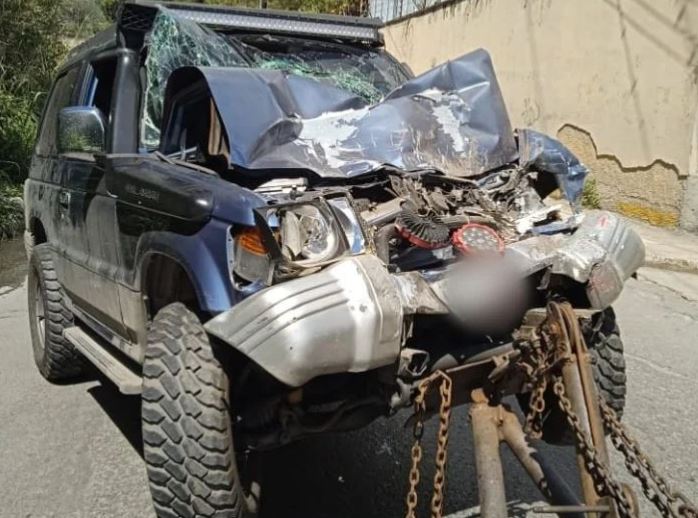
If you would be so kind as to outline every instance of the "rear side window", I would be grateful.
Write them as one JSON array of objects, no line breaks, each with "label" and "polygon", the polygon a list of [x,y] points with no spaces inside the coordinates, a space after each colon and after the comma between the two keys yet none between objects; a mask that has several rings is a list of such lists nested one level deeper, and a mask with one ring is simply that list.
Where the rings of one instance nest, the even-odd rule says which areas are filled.
[{"label": "rear side window", "polygon": [[72,96],[79,74],[79,69],[77,66],[68,70],[60,76],[59,76],[54,85],[47,103],[37,144],[36,153],[41,156],[49,156],[56,153],[57,121],[59,111],[71,104]]}]

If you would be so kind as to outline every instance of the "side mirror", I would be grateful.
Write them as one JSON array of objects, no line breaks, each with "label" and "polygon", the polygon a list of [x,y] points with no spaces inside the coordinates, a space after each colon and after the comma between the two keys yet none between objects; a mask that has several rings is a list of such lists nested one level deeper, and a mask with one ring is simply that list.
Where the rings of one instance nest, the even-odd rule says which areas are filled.
[{"label": "side mirror", "polygon": [[57,141],[59,153],[75,152],[80,153],[96,153],[105,152],[106,123],[103,115],[100,110],[94,107],[68,107],[61,110],[58,116]]}]

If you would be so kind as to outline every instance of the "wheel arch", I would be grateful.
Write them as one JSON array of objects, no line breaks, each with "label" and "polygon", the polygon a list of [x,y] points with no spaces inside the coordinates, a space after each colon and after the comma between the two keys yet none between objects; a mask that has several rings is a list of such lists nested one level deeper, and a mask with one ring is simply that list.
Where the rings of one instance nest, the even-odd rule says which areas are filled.
[{"label": "wheel arch", "polygon": [[180,261],[169,255],[159,252],[154,252],[146,255],[143,260],[141,285],[148,321],[152,320],[160,309],[174,302],[181,302],[201,319],[204,312],[195,286],[190,274]]}]

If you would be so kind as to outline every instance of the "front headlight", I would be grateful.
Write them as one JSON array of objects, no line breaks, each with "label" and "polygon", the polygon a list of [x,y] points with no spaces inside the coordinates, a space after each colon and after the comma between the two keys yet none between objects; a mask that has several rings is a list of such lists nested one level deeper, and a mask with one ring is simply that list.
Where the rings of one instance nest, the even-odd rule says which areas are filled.
[{"label": "front headlight", "polygon": [[319,197],[307,201],[296,203],[273,205],[255,210],[256,220],[272,259],[282,269],[290,270],[324,265],[346,255],[362,253],[365,241],[362,229],[349,199],[345,197],[335,197],[327,200]]},{"label": "front headlight", "polygon": [[284,258],[303,266],[309,266],[325,262],[334,258],[337,254],[340,242],[340,238],[328,214],[324,214],[320,208],[314,205],[307,204],[288,207],[276,213],[280,223],[279,243]]}]

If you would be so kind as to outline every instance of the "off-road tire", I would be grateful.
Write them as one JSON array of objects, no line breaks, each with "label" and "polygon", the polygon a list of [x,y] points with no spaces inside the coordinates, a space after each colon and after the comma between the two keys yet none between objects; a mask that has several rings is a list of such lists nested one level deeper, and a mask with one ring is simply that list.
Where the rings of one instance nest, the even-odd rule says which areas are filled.
[{"label": "off-road tire", "polygon": [[33,247],[29,261],[28,284],[28,309],[31,339],[35,362],[42,376],[48,380],[54,382],[68,379],[79,376],[83,372],[84,360],[80,354],[63,336],[63,330],[73,326],[73,314],[56,274],[50,248],[46,243]]},{"label": "off-road tire", "polygon": [[235,460],[231,417],[229,409],[229,380],[222,366],[215,356],[207,335],[198,318],[181,303],[173,303],[160,310],[150,326],[143,368],[142,421],[144,452],[151,492],[157,517],[221,517],[236,518],[249,516]]},{"label": "off-road tire", "polygon": [[[592,368],[598,392],[609,406],[621,417],[625,406],[627,386],[626,369],[624,354],[624,348],[615,314],[611,307],[604,311],[597,314],[588,325],[584,327],[585,340],[589,350],[592,361]],[[546,408],[550,410],[545,419],[543,426],[543,440],[551,444],[564,445],[573,445],[574,438],[559,407],[553,394],[549,391],[546,395]],[[524,412],[528,412],[528,393],[518,399]]]},{"label": "off-road tire", "polygon": [[598,389],[607,404],[621,417],[625,407],[627,387],[626,366],[624,355],[624,348],[619,329],[613,309],[609,308],[597,317],[602,319],[600,327],[596,333],[592,331],[588,337],[589,349],[593,364],[593,370]]}]

